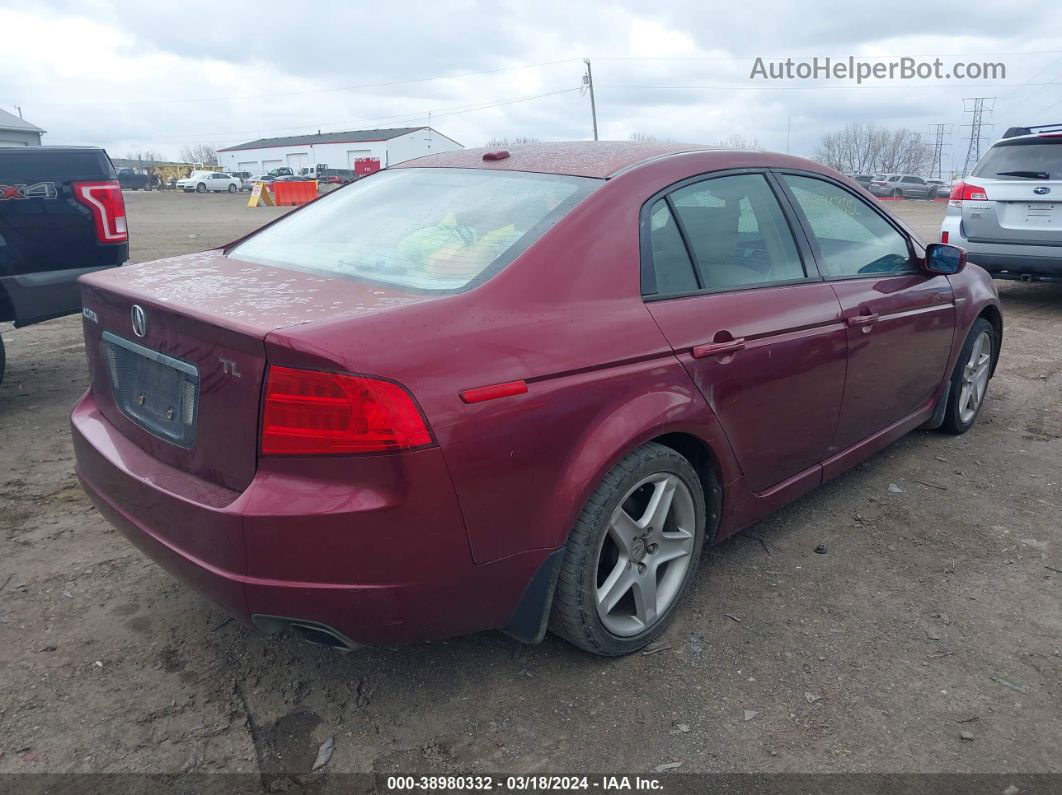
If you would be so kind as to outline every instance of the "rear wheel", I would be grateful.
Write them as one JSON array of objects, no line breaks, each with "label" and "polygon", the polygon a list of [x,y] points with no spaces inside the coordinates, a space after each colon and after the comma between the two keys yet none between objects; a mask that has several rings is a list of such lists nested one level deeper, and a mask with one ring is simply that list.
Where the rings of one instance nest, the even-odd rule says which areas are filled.
[{"label": "rear wheel", "polygon": [[951,385],[942,430],[954,434],[963,434],[973,426],[982,407],[995,358],[998,344],[994,326],[984,318],[978,318],[973,325],[964,344],[951,379]]},{"label": "rear wheel", "polygon": [[569,538],[556,589],[550,628],[579,648],[604,656],[620,656],[644,647],[664,631],[695,574],[705,537],[705,500],[700,478],[687,460],[670,448],[651,442],[627,455],[607,474],[584,507]]}]

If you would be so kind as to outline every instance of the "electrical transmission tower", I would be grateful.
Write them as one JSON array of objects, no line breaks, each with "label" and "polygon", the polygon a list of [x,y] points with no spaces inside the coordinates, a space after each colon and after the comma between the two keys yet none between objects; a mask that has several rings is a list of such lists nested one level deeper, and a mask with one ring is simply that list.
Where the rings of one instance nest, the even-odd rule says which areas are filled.
[{"label": "electrical transmission tower", "polygon": [[943,180],[943,162],[945,149],[950,148],[953,125],[949,123],[936,123],[929,126],[934,139],[933,148],[933,157],[929,173],[929,178],[935,178]]},{"label": "electrical transmission tower", "polygon": [[970,128],[969,142],[965,160],[962,171],[962,177],[967,176],[980,157],[981,151],[981,143],[986,133],[993,125],[984,121],[985,114],[992,114],[996,97],[976,97],[974,98],[964,98],[964,113],[970,114],[971,121],[961,126]]}]

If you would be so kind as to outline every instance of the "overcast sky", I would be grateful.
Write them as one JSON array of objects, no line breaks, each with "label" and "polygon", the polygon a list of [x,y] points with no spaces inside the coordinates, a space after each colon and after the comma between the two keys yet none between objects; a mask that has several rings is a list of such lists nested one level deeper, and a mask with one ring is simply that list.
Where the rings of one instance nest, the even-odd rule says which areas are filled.
[{"label": "overcast sky", "polygon": [[[789,150],[809,154],[822,134],[858,119],[927,133],[930,122],[954,123],[951,149],[960,161],[966,151],[962,97],[998,96],[992,118],[997,136],[1008,125],[1062,120],[1062,3],[1038,3],[1019,12],[1009,2],[834,2],[666,0],[606,4],[565,0],[391,2],[332,2],[164,0],[121,2],[98,0],[0,0],[0,25],[6,50],[0,62],[0,106],[46,128],[45,144],[101,144],[115,157],[146,147],[175,158],[184,143],[209,143],[220,147],[270,135],[427,124],[468,146],[481,146],[491,137],[527,135],[550,141],[591,138],[589,99],[580,92],[584,56],[592,58],[601,139],[627,139],[634,131],[680,141],[713,143],[733,134],[757,139],[770,150]],[[955,61],[1003,61],[1007,80],[875,81],[856,88],[849,82],[768,82],[748,79],[755,58],[850,56],[942,56],[946,69]]]}]

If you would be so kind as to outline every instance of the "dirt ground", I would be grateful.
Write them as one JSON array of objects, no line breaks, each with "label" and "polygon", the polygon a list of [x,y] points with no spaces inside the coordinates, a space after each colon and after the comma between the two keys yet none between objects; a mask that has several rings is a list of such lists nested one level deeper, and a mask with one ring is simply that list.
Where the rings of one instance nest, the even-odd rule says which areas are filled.
[{"label": "dirt ground", "polygon": [[[656,651],[613,661],[592,658],[553,638],[529,648],[497,632],[429,644],[341,653],[251,633],[157,567],[108,526],[89,504],[75,479],[66,414],[87,384],[79,318],[68,318],[21,330],[2,327],[10,364],[0,403],[0,772],[259,771],[279,789],[287,782],[270,776],[309,773],[322,741],[335,737],[329,772],[482,772],[651,771],[661,764],[680,763],[679,771],[891,771],[1062,772],[1062,286],[999,283],[1007,323],[1001,363],[977,427],[963,437],[916,431],[858,468],[707,553],[691,595]],[[133,262],[207,248],[240,236],[283,210],[244,207],[245,197],[127,193]],[[891,205],[929,240],[934,239],[944,205],[910,201]]]}]

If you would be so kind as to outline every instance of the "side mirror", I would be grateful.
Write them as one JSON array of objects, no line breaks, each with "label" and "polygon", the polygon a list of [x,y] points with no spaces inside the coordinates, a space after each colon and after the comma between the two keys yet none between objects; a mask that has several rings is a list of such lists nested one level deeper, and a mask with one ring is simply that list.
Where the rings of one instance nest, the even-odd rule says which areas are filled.
[{"label": "side mirror", "polygon": [[934,275],[951,275],[959,273],[965,267],[967,260],[967,254],[965,249],[950,244],[932,243],[927,246],[922,267],[925,272]]}]

